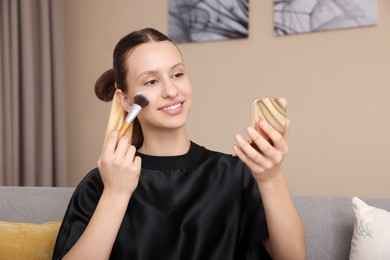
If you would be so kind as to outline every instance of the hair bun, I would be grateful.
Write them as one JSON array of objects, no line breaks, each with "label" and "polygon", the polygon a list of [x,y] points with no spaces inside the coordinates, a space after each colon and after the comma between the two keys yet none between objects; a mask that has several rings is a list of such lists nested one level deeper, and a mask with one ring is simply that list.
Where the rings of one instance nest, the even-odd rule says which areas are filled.
[{"label": "hair bun", "polygon": [[97,80],[95,84],[95,93],[96,95],[100,100],[108,102],[112,100],[114,96],[115,92],[115,82],[114,73],[113,69],[109,69],[100,76]]}]

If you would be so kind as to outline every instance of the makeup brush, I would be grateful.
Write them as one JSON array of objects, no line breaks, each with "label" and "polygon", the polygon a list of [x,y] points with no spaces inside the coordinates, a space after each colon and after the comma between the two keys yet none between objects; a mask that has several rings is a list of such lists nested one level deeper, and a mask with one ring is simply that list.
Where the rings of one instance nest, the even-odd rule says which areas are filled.
[{"label": "makeup brush", "polygon": [[134,97],[134,101],[132,106],[123,123],[119,131],[119,138],[121,138],[126,132],[131,124],[138,114],[142,109],[143,108],[149,104],[149,101],[145,94],[138,92]]}]

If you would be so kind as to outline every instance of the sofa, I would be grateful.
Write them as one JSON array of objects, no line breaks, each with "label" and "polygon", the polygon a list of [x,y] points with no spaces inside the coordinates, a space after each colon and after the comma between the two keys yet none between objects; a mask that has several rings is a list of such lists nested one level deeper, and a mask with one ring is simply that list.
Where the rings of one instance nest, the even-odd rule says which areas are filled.
[{"label": "sofa", "polygon": [[[307,247],[307,259],[320,260],[328,260],[349,259],[352,238],[354,230],[355,216],[352,206],[352,197],[320,196],[293,196],[294,202],[302,219],[305,228]],[[61,221],[74,188],[56,187],[0,187],[0,222],[8,224],[11,222],[17,225],[28,223],[39,228],[41,223],[55,223],[55,227],[50,238],[52,241],[47,246],[46,251],[48,251],[45,257],[50,259],[51,255],[50,247],[52,248]],[[390,198],[386,199],[372,198],[360,198],[366,203],[381,210],[390,211]],[[0,259],[18,259],[4,256],[4,247],[2,252],[0,249]],[[31,257],[30,259],[44,259],[44,257],[40,258]],[[4,242],[4,237],[0,239],[0,244]],[[3,228],[0,224],[0,237]],[[390,248],[390,239],[388,243]]]}]

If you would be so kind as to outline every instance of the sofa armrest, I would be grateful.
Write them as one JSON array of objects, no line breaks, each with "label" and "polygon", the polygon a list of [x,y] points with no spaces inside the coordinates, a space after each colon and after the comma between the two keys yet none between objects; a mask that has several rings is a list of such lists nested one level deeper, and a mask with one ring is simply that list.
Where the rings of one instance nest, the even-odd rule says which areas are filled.
[{"label": "sofa armrest", "polygon": [[74,189],[71,187],[18,187],[0,187],[0,220],[3,221],[40,223],[51,221],[63,220],[62,219]]}]

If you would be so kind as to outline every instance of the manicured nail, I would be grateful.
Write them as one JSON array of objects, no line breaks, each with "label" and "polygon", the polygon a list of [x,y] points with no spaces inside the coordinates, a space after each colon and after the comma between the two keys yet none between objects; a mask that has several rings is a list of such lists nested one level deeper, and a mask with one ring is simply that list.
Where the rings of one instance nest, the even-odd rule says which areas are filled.
[{"label": "manicured nail", "polygon": [[268,123],[265,121],[260,121],[260,127],[263,128],[263,129],[268,127]]}]

